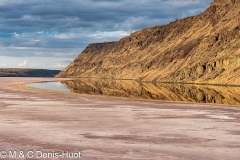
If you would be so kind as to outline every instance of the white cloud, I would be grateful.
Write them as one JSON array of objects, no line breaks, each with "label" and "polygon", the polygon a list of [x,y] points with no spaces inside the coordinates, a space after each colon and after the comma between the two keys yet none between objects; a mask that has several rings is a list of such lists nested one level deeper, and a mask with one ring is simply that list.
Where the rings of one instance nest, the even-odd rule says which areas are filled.
[{"label": "white cloud", "polygon": [[4,63],[2,63],[1,65],[0,63],[0,67],[4,67],[8,66]]},{"label": "white cloud", "polygon": [[58,63],[60,64],[56,64],[52,66],[52,68],[57,69],[63,69],[67,67],[67,64],[62,64]]},{"label": "white cloud", "polygon": [[70,34],[64,33],[62,34],[58,34],[54,35],[54,38],[59,39],[69,39],[74,38],[77,36],[73,33],[68,33]]},{"label": "white cloud", "polygon": [[[72,62],[74,58],[66,58],[56,57],[52,58],[48,57],[15,57],[1,56],[0,54],[0,68],[27,68],[46,69],[53,69],[62,70]],[[19,63],[21,62],[22,65],[25,63],[27,65],[21,67]]]},{"label": "white cloud", "polygon": [[197,0],[174,0],[170,1],[172,5],[174,5],[176,7],[184,7],[192,5],[201,3],[201,1]]},{"label": "white cloud", "polygon": [[18,64],[18,67],[25,67],[27,65],[28,61],[29,60],[24,60],[23,62]]},{"label": "white cloud", "polygon": [[87,36],[93,38],[95,42],[113,41],[119,40],[121,38],[129,35],[131,33],[126,31],[121,30],[119,31],[115,31],[109,32],[103,31],[105,32],[96,32],[92,34],[90,34]]}]

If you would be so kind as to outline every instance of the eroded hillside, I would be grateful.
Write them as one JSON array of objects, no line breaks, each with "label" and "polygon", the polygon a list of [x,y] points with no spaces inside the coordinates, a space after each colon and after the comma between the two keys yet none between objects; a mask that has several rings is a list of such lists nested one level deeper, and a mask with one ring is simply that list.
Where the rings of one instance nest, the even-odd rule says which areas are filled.
[{"label": "eroded hillside", "polygon": [[168,81],[206,83],[233,84],[240,84],[240,0],[215,0],[206,11],[198,15],[179,20],[166,25],[143,29],[132,34],[116,42],[101,43],[95,44],[90,44],[67,68],[57,75],[57,77],[94,77],[103,78],[126,79],[136,79],[144,81]]}]

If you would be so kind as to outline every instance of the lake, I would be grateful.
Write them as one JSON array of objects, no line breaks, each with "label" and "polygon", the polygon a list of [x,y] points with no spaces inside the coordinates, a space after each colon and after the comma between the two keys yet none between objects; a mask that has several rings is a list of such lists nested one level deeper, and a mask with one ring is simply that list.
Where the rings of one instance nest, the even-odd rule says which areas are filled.
[{"label": "lake", "polygon": [[70,92],[70,90],[64,85],[59,81],[55,81],[51,82],[45,82],[31,83],[26,85],[30,87],[37,88],[51,90],[62,91],[66,92]]},{"label": "lake", "polygon": [[182,101],[187,102],[208,103],[221,104],[236,105],[240,105],[240,87],[232,86],[219,86],[201,85],[179,84],[171,84],[155,83],[157,84],[149,83],[144,83],[131,80],[104,80],[82,79],[78,79],[74,80],[61,81],[53,82],[49,82],[33,83],[26,85],[30,87],[68,92],[72,92],[82,94],[97,95],[101,95],[119,97],[123,97],[143,99],[163,100],[168,101]]}]

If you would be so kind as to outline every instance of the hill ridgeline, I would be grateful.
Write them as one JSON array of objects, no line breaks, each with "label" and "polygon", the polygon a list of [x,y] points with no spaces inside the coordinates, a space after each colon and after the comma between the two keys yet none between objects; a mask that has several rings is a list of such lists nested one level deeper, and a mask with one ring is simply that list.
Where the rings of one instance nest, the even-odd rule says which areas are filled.
[{"label": "hill ridgeline", "polygon": [[115,42],[100,43],[88,45],[84,51],[66,68],[56,76],[58,77],[89,77],[102,78],[125,79],[135,79],[143,81],[164,82],[179,82],[202,83],[229,84],[240,84],[240,0],[215,0],[206,11],[198,15],[189,17],[173,22],[169,24],[140,30]]}]

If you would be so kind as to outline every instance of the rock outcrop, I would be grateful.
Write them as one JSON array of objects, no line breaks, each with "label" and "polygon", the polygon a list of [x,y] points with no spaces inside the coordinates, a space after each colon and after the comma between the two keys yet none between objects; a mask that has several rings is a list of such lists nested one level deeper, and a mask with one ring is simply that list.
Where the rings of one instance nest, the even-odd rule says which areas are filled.
[{"label": "rock outcrop", "polygon": [[143,81],[164,82],[182,82],[226,84],[240,84],[240,0],[215,0],[206,11],[198,15],[181,19],[166,25],[143,29],[123,38],[116,42],[101,43],[95,44],[91,44],[65,69],[56,77],[91,77],[121,79],[135,79]]}]

